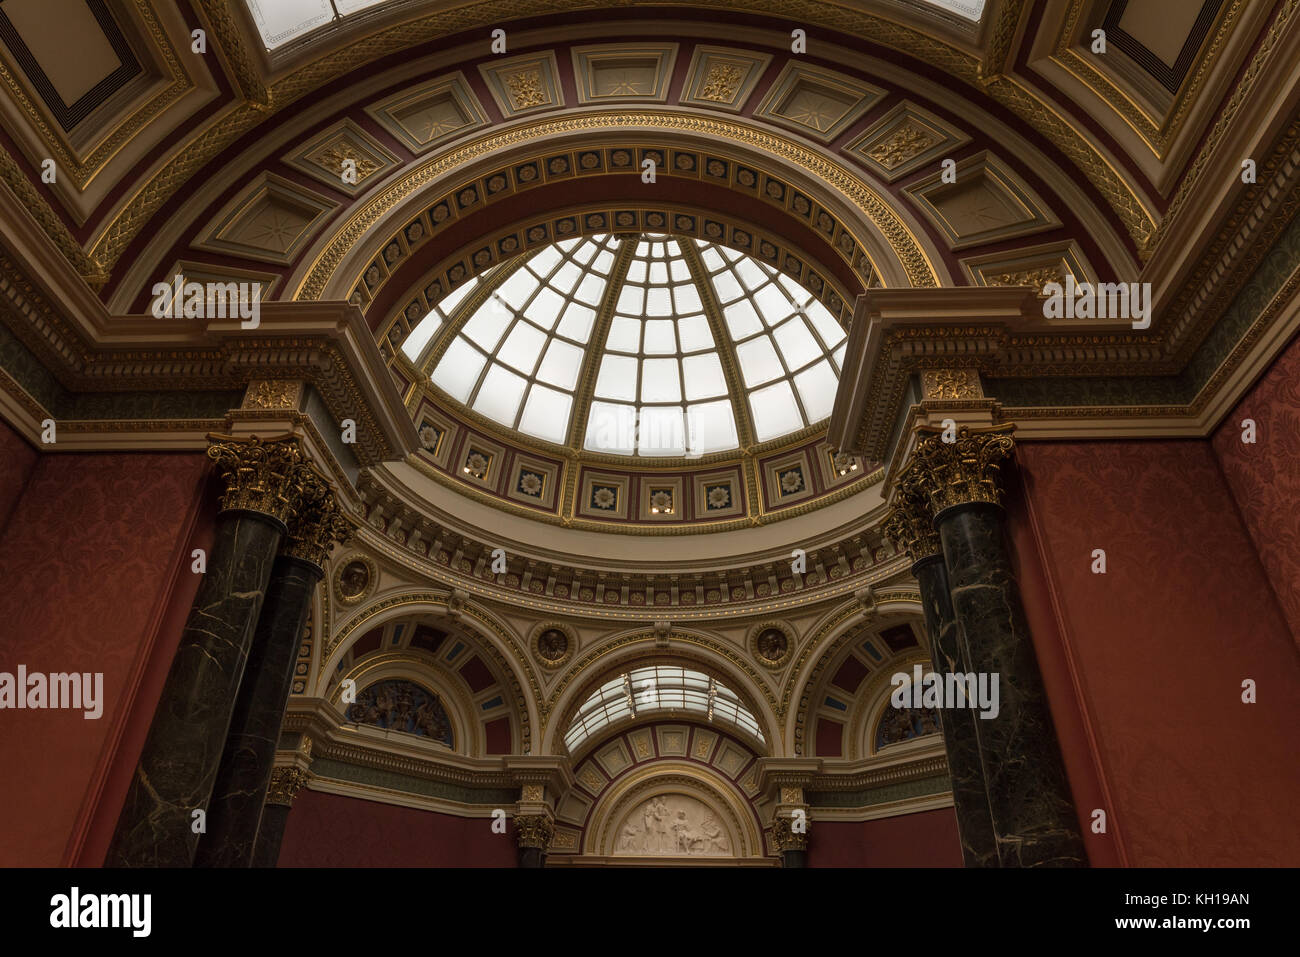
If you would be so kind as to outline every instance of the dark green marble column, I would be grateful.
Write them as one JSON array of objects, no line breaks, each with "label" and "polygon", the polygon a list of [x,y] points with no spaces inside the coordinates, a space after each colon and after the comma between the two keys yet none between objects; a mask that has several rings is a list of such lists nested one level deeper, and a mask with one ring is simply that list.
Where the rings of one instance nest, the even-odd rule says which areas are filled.
[{"label": "dark green marble column", "polygon": [[257,627],[209,806],[207,832],[201,836],[195,862],[198,867],[251,867],[258,824],[264,804],[292,679],[293,666],[315,588],[324,573],[316,563],[282,553],[275,561],[262,614]]},{"label": "dark green marble column", "polygon": [[[965,867],[998,867],[999,862],[975,723],[979,719],[972,708],[944,707],[939,713],[952,785],[954,804]],[[927,630],[930,637],[932,663],[936,672],[945,676],[951,673],[967,674],[970,669],[963,661],[958,635],[958,626],[949,591],[946,570],[942,554],[934,554],[912,565],[912,573],[919,583]]]},{"label": "dark green marble column", "polygon": [[272,868],[277,866],[283,835],[293,801],[299,791],[310,779],[310,773],[299,767],[285,766],[272,769],[266,802],[261,815],[252,862],[252,866]]},{"label": "dark green marble column", "polygon": [[275,560],[264,607],[256,629],[244,680],[240,688],[209,807],[207,830],[200,841],[195,864],[202,867],[249,867],[252,863],[259,821],[265,803],[281,727],[292,683],[294,662],[316,586],[324,576],[323,565],[335,542],[346,540],[351,528],[339,509],[335,493],[322,476],[311,474],[305,478],[297,511],[282,552]]},{"label": "dark green marble column", "polygon": [[296,441],[287,436],[265,442],[213,435],[208,455],[216,462],[226,486],[206,570],[166,680],[105,861],[106,866],[191,866],[200,835],[195,829],[196,811],[206,812],[237,693],[280,541],[294,510],[303,464]]},{"label": "dark green marble column", "polygon": [[963,656],[971,672],[997,677],[998,714],[990,719],[979,716],[974,720],[1000,863],[1004,867],[1086,867],[1086,857],[1073,804],[1003,530],[998,468],[1014,451],[1009,429],[973,432],[963,427],[952,442],[943,442],[940,434],[926,434],[917,444],[913,467],[930,494],[930,503],[943,551],[953,609],[959,625]]},{"label": "dark green marble column", "polygon": [[[893,508],[882,527],[884,534],[913,560],[911,571],[918,582],[934,671],[939,675],[966,674],[970,669],[964,660],[941,547],[924,490],[917,485],[915,475],[909,471],[901,474],[892,499]],[[963,859],[965,867],[998,867],[999,863],[975,724],[976,714],[967,707],[939,707],[939,711]]]}]

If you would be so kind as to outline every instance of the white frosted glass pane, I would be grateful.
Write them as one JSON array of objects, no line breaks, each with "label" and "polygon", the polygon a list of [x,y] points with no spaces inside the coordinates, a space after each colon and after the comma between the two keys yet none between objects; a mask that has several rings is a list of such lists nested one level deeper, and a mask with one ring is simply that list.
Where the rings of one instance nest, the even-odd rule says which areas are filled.
[{"label": "white frosted glass pane", "polygon": [[795,376],[794,381],[797,388],[810,424],[817,422],[829,417],[834,404],[838,383],[835,373],[828,360],[823,360],[810,368]]},{"label": "white frosted glass pane", "polygon": [[645,283],[647,274],[647,263],[643,260],[637,259],[630,263],[626,276],[626,281],[637,283]]},{"label": "white frosted glass pane", "polygon": [[670,292],[667,288],[651,288],[648,292],[646,306],[646,314],[653,316],[665,316],[672,315],[672,308]]},{"label": "white frosted glass pane", "polygon": [[466,402],[486,361],[485,357],[458,336],[450,345],[430,377],[434,383],[458,401]]},{"label": "white frosted glass pane", "polygon": [[590,268],[596,272],[603,276],[607,276],[614,262],[614,255],[607,250],[602,250],[596,257]]},{"label": "white frosted glass pane", "polygon": [[540,283],[537,279],[525,270],[519,270],[507,277],[494,294],[505,302],[512,309],[517,310],[521,308]]},{"label": "white frosted glass pane", "polygon": [[640,345],[640,334],[641,320],[617,315],[612,321],[606,346],[608,350],[638,353]]},{"label": "white frosted glass pane", "polygon": [[493,351],[500,340],[513,316],[512,312],[494,299],[488,299],[462,327],[462,333],[488,352]]},{"label": "white frosted glass pane", "polygon": [[653,354],[664,355],[673,354],[677,352],[674,330],[674,322],[670,320],[648,320],[645,325],[644,352],[649,355]]},{"label": "white frosted glass pane", "polygon": [[445,316],[457,307],[466,296],[479,285],[479,277],[473,277],[468,281],[464,283],[437,303],[436,309]]},{"label": "white frosted glass pane", "polygon": [[589,307],[576,303],[571,303],[566,309],[556,331],[565,337],[585,344],[589,338],[596,313]]},{"label": "white frosted glass pane", "polygon": [[804,303],[810,298],[810,294],[796,281],[783,273],[778,273],[776,278],[779,283],[790,295],[792,299],[799,303]]},{"label": "white frosted glass pane", "polygon": [[562,255],[556,247],[548,246],[529,259],[527,265],[540,276],[546,277],[562,259]]},{"label": "white frosted glass pane", "polygon": [[616,305],[617,311],[626,315],[638,316],[642,313],[644,304],[644,288],[625,284],[619,293],[619,298]]},{"label": "white frosted glass pane", "polygon": [[574,294],[575,298],[589,305],[596,305],[601,300],[606,283],[604,278],[595,274],[587,274],[583,279]]},{"label": "white frosted glass pane", "polygon": [[698,288],[694,284],[688,283],[674,287],[673,293],[674,303],[678,314],[683,315],[698,312],[702,309],[702,305]]},{"label": "white frosted glass pane", "polygon": [[530,375],[546,342],[546,335],[527,323],[518,322],[511,331],[497,355],[498,359],[526,375]]},{"label": "white frosted glass pane", "polygon": [[572,401],[571,396],[535,384],[530,392],[521,417],[519,427],[520,431],[552,442],[563,443],[567,436],[567,430]]},{"label": "white frosted glass pane", "polygon": [[668,256],[673,257],[680,256],[681,252],[680,247],[676,240],[669,240],[666,244],[666,251]]},{"label": "white frosted glass pane", "polygon": [[637,372],[637,362],[635,358],[607,354],[602,359],[595,388],[595,395],[602,398],[632,400],[636,398]]},{"label": "white frosted glass pane", "polygon": [[677,360],[673,359],[648,359],[643,361],[642,372],[641,402],[681,401],[681,388]]},{"label": "white frosted glass pane", "polygon": [[685,438],[685,427],[682,409],[675,407],[650,407],[641,409],[639,428],[638,452],[642,455],[683,455],[686,449]]},{"label": "white frosted glass pane", "polygon": [[783,375],[783,370],[769,339],[764,335],[737,346],[736,351],[746,386],[751,388]]},{"label": "white frosted glass pane", "polygon": [[649,283],[652,285],[662,285],[667,284],[669,277],[667,264],[663,262],[652,262],[649,267]]},{"label": "white frosted glass pane", "polygon": [[525,316],[549,331],[554,326],[561,311],[565,305],[565,301],[559,294],[548,288],[544,288],[527,307],[524,312]]},{"label": "white frosted glass pane", "polygon": [[793,305],[776,284],[770,283],[753,295],[756,307],[769,326],[775,326],[795,312]]},{"label": "white frosted glass pane", "polygon": [[572,256],[573,260],[582,265],[586,265],[591,261],[599,247],[597,240],[604,237],[592,237],[585,240]]},{"label": "white frosted glass pane", "polygon": [[747,257],[737,262],[733,267],[746,288],[752,290],[756,289],[767,281],[767,276],[757,263]]},{"label": "white frosted glass pane", "polygon": [[564,264],[549,281],[549,285],[560,293],[568,294],[572,291],[584,271],[576,264],[570,262]]},{"label": "white frosted glass pane", "polygon": [[673,260],[670,264],[670,269],[671,279],[675,282],[682,282],[690,279],[690,270],[686,263],[683,259],[678,258]]},{"label": "white frosted glass pane", "polygon": [[741,299],[724,308],[724,317],[727,323],[728,329],[734,341],[738,341],[760,331],[763,327],[756,312],[748,299]]},{"label": "white frosted glass pane", "polygon": [[733,263],[744,257],[744,254],[728,247],[722,247],[721,250],[723,254],[729,262]]},{"label": "white frosted glass pane", "polygon": [[846,333],[826,308],[819,302],[814,300],[806,306],[806,315],[828,348],[834,348],[846,338]]},{"label": "white frosted glass pane", "polygon": [[579,243],[583,241],[581,237],[576,237],[567,240],[561,241],[556,244],[561,251],[565,253],[570,253]]},{"label": "white frosted glass pane", "polygon": [[683,352],[693,352],[708,348],[712,348],[715,344],[706,318],[701,315],[695,315],[678,320],[678,332]]},{"label": "white frosted glass pane", "polygon": [[761,442],[797,431],[804,425],[789,383],[784,381],[751,393],[749,398],[756,438]]},{"label": "white frosted glass pane", "polygon": [[726,303],[736,299],[743,295],[743,289],[729,270],[715,274],[712,278],[715,291],[720,302]]},{"label": "white frosted glass pane", "polygon": [[633,454],[635,450],[636,428],[636,412],[635,407],[594,401],[590,408],[584,445],[588,449],[610,453]]},{"label": "white frosted glass pane", "polygon": [[332,20],[334,16],[329,0],[249,0],[248,6],[267,48],[272,49],[306,32]]},{"label": "white frosted glass pane", "polygon": [[801,368],[821,356],[821,349],[801,318],[795,317],[779,328],[773,333],[788,368],[793,369]]},{"label": "white frosted glass pane", "polygon": [[701,258],[708,270],[712,272],[724,265],[724,261],[715,248],[711,247],[701,250]]},{"label": "white frosted glass pane", "polygon": [[413,361],[417,360],[420,353],[436,331],[442,326],[442,320],[435,311],[430,311],[415,327],[403,342],[401,347],[404,354]]},{"label": "white frosted glass pane", "polygon": [[642,239],[638,244],[634,255],[639,259],[644,259],[649,255],[650,249],[650,244]]},{"label": "white frosted glass pane", "polygon": [[553,339],[537,372],[539,379],[571,391],[575,387],[584,352],[581,348]]},{"label": "white frosted glass pane", "polygon": [[682,361],[686,399],[691,400],[710,398],[726,395],[727,387],[722,367],[717,353],[707,353],[702,355],[685,357]]},{"label": "white frosted glass pane", "polygon": [[488,370],[472,407],[475,411],[503,424],[512,425],[527,384],[525,380],[501,366],[494,363]]}]

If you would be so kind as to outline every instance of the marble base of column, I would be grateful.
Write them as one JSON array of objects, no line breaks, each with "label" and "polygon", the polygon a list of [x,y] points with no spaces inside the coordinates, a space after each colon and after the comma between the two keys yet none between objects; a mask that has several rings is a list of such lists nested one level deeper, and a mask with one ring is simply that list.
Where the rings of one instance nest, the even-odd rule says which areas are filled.
[{"label": "marble base of column", "polygon": [[999,711],[995,718],[976,717],[975,724],[1000,863],[1004,867],[1086,867],[1086,858],[1035,655],[1003,532],[1001,507],[977,501],[940,510],[935,516],[948,574],[951,598],[970,671],[997,677]]},{"label": "marble base of column", "polygon": [[[975,724],[979,720],[975,711],[969,708],[940,708],[940,718],[952,786],[954,804],[964,865],[971,868],[999,866],[999,862]],[[970,668],[963,660],[943,555],[935,554],[919,560],[912,566],[912,573],[918,581],[927,631],[930,637],[934,670],[939,674],[968,673]]]},{"label": "marble base of column", "polygon": [[277,866],[284,831],[291,807],[277,804],[266,804],[263,808],[257,833],[252,863],[252,867],[265,868],[273,868]]},{"label": "marble base of column", "polygon": [[315,563],[283,553],[276,558],[229,729],[225,748],[209,804],[206,833],[201,837],[194,864],[199,867],[251,867],[259,820],[263,812],[293,675],[293,668],[314,591],[324,572]]},{"label": "marble base of column", "polygon": [[193,830],[194,810],[206,811],[224,747],[231,716],[284,525],[275,518],[259,512],[233,510],[220,513],[206,569],[169,672],[105,862],[107,866],[191,867],[200,835]]},{"label": "marble base of column", "polygon": [[544,866],[545,858],[544,852],[540,848],[528,847],[521,847],[517,849],[517,865],[521,868],[540,868]]}]

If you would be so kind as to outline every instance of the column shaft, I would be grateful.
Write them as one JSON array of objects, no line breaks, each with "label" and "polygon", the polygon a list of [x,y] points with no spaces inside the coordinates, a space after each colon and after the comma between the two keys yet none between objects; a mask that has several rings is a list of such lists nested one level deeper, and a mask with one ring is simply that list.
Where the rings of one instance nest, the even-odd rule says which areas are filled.
[{"label": "column shaft", "polygon": [[193,828],[195,810],[207,810],[235,700],[284,525],[275,518],[259,512],[237,510],[221,512],[204,576],[169,672],[106,859],[106,866],[191,866],[199,837]]},{"label": "column shaft", "polygon": [[[939,710],[952,787],[954,804],[965,867],[999,867],[997,850],[976,729],[977,715],[972,708],[944,707]],[[937,553],[917,561],[911,570],[919,585],[927,630],[930,637],[932,663],[936,672],[944,676],[954,672],[965,674],[971,670],[963,658],[956,617],[952,604],[943,556]]]},{"label": "column shaft", "polygon": [[266,804],[263,808],[256,837],[252,866],[260,868],[273,868],[277,866],[284,831],[291,807],[275,804]]},{"label": "column shaft", "polygon": [[978,500],[938,510],[935,520],[947,568],[951,596],[971,671],[998,679],[999,707],[997,717],[974,720],[985,775],[989,803],[1001,866],[1087,866],[1068,783],[1058,748],[1016,580],[1011,567],[1001,523],[1001,507]]},{"label": "column shaft", "polygon": [[252,863],[259,822],[265,802],[285,709],[291,688],[293,665],[314,591],[323,573],[315,563],[284,553],[276,558],[248,659],[245,679],[240,688],[208,811],[207,832],[201,837],[195,863],[199,867],[249,867]]}]

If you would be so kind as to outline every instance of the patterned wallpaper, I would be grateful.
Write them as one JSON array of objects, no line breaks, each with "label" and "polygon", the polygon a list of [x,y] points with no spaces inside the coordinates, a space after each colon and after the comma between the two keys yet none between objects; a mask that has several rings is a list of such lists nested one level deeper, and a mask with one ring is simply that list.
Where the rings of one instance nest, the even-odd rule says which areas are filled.
[{"label": "patterned wallpaper", "polygon": [[[1300,674],[1292,638],[1207,441],[1130,441],[1126,442],[1026,443],[1020,447],[1021,470],[1039,525],[1046,564],[1056,590],[1063,632],[1114,806],[1109,810],[1126,844],[1131,866],[1250,866],[1296,864],[1300,848],[1291,813],[1296,784],[1292,734],[1300,722]],[[1242,680],[1255,678],[1260,690],[1257,704],[1242,703]],[[1107,573],[1092,573],[1092,550],[1106,549]]]},{"label": "patterned wallpaper", "polygon": [[[1212,444],[1229,487],[1296,641],[1300,644],[1300,510],[1296,509],[1300,498],[1300,339],[1293,340],[1253,390],[1242,400],[1214,434]],[[1254,443],[1243,440],[1251,437],[1244,420],[1254,421]]]}]

